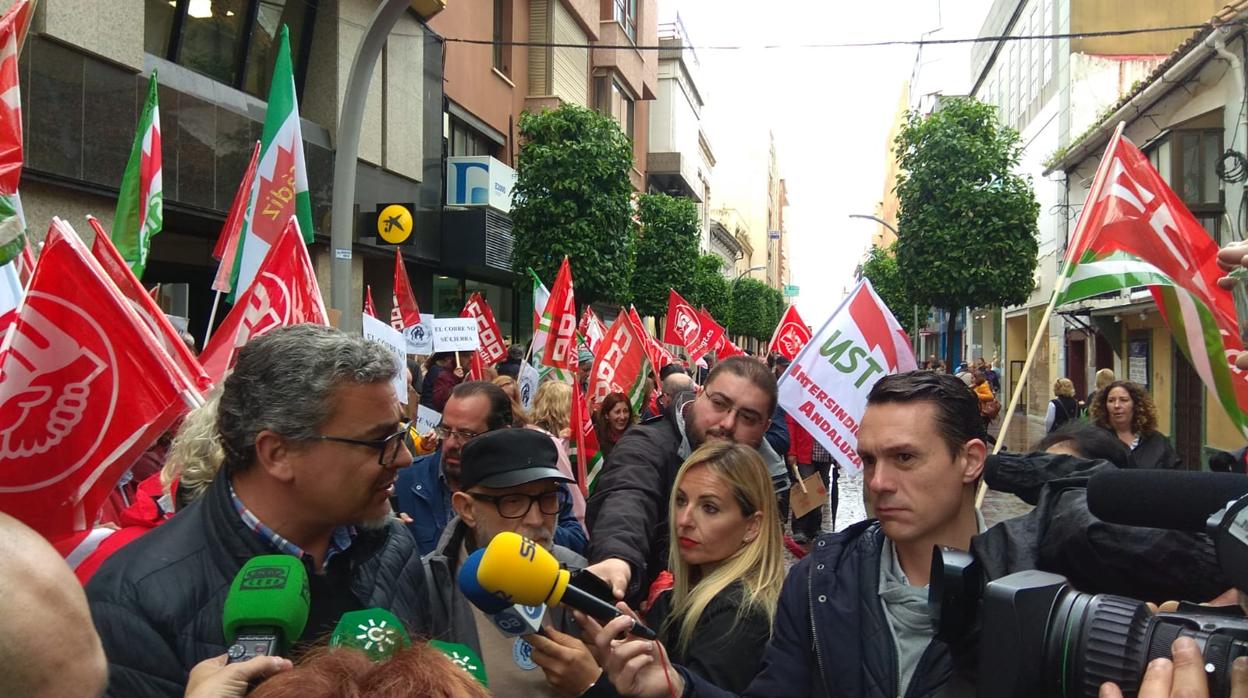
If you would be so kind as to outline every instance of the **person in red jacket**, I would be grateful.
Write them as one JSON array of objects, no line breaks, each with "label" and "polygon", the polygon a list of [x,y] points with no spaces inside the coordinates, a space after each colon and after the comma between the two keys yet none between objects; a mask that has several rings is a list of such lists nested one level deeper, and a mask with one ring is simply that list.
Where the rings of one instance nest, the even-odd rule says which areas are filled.
[{"label": "person in red jacket", "polygon": [[[832,517],[834,521],[838,494],[831,474],[836,465],[831,460],[827,451],[819,446],[811,435],[790,416],[786,414],[786,420],[790,435],[790,448],[786,458],[790,466],[790,478],[795,465],[799,476],[804,479],[817,472],[829,493],[832,509]],[[815,509],[800,517],[794,516],[792,522],[793,541],[800,545],[807,546],[822,533],[822,507]],[[815,458],[822,454],[825,458]]]}]

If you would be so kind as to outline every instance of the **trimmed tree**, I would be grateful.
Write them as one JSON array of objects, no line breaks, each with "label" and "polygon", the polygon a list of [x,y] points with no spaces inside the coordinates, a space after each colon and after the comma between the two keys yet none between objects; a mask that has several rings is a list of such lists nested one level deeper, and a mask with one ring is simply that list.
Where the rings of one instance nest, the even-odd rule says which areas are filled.
[{"label": "trimmed tree", "polygon": [[896,242],[886,248],[872,247],[861,271],[862,276],[869,279],[877,293],[901,325],[913,337],[917,329],[914,325],[914,304],[910,299],[899,269],[895,254]]},{"label": "trimmed tree", "polygon": [[954,320],[963,308],[1017,305],[1023,303],[1034,288],[1033,274],[1037,263],[1037,218],[1039,210],[1029,179],[1015,173],[1022,150],[1017,132],[998,123],[996,108],[969,98],[949,98],[927,117],[912,111],[895,142],[900,171],[896,187],[900,209],[896,259],[901,278],[912,302],[948,310],[946,356],[951,366],[955,347]]},{"label": "trimmed tree", "polygon": [[669,288],[673,288],[684,297],[688,298],[698,257],[699,221],[697,209],[692,200],[661,194],[645,194],[640,199],[639,211],[641,224],[636,245],[636,265],[631,282],[633,302],[641,315],[659,317],[665,314],[669,296]]},{"label": "trimmed tree", "polygon": [[750,278],[743,278],[737,281],[732,291],[732,320],[730,331],[732,335],[742,335],[763,341],[769,338],[777,319],[774,298],[769,291],[774,291],[761,281]]},{"label": "trimmed tree", "polygon": [[629,303],[634,260],[634,227],[629,174],[634,160],[631,142],[611,118],[582,107],[566,104],[554,110],[522,114],[519,123],[521,141],[511,215],[514,236],[513,267],[522,273],[529,267],[550,284],[565,254],[570,258],[578,306],[599,301],[623,305]]},{"label": "trimmed tree", "polygon": [[687,298],[692,304],[703,307],[722,325],[726,328],[730,327],[732,315],[732,302],[730,282],[722,275],[723,259],[714,254],[703,254],[696,260]]}]

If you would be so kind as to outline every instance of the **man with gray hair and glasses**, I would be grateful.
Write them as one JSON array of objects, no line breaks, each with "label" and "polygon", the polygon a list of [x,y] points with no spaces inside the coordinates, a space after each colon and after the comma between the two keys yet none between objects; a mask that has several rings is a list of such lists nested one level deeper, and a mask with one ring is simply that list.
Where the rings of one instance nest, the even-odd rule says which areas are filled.
[{"label": "man with gray hair and glasses", "polygon": [[189,670],[203,660],[226,653],[221,616],[229,585],[243,564],[256,555],[289,554],[303,561],[309,576],[310,612],[301,642],[311,642],[332,630],[344,612],[379,606],[394,612],[414,634],[427,632],[429,612],[421,561],[414,542],[393,515],[389,501],[398,472],[413,462],[404,440],[407,428],[392,382],[398,366],[385,347],[328,327],[307,324],[280,328],[243,346],[234,370],[224,381],[216,424],[225,456],[223,466],[204,495],[163,525],[115,553],[87,585],[88,601],[109,662],[109,695],[123,696],[182,696]]}]

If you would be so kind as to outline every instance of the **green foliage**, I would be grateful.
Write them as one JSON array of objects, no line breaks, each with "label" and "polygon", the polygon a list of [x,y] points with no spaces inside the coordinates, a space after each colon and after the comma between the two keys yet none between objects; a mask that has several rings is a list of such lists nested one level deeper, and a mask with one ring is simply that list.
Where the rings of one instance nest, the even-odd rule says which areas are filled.
[{"label": "green foliage", "polygon": [[704,307],[723,326],[728,327],[732,316],[732,301],[729,281],[722,274],[723,259],[713,254],[706,254],[699,257],[695,263],[686,298],[692,305]]},{"label": "green foliage", "polygon": [[732,320],[730,328],[730,335],[743,335],[763,341],[769,339],[784,309],[783,298],[781,293],[756,279],[743,278],[736,282],[732,295]]},{"label": "green foliage", "polygon": [[698,255],[699,231],[699,219],[696,206],[691,199],[671,197],[665,194],[646,194],[641,197],[639,208],[641,227],[636,247],[637,264],[632,277],[632,295],[634,304],[641,315],[658,317],[666,312],[670,287],[688,299]]},{"label": "green foliage", "polygon": [[630,285],[634,262],[634,227],[629,173],[633,163],[632,144],[612,119],[577,105],[564,105],[555,110],[522,114],[519,123],[521,142],[511,215],[514,236],[513,263],[515,269],[533,268],[549,285],[553,280],[564,255],[570,257],[578,305],[600,301],[623,305],[630,301]]},{"label": "green foliage", "polygon": [[914,326],[914,304],[910,299],[901,276],[895,254],[896,243],[886,248],[872,247],[867,260],[862,267],[862,276],[870,280],[874,289],[898,321],[912,337],[918,328]]},{"label": "green foliage", "polygon": [[1005,306],[1023,303],[1033,289],[1038,246],[1036,237],[1039,208],[1028,179],[1013,173],[1022,153],[1017,131],[998,124],[995,108],[966,97],[946,100],[927,118],[912,112],[895,143],[900,168],[896,188],[900,206],[896,260],[903,286],[912,302],[955,312],[966,307]]}]

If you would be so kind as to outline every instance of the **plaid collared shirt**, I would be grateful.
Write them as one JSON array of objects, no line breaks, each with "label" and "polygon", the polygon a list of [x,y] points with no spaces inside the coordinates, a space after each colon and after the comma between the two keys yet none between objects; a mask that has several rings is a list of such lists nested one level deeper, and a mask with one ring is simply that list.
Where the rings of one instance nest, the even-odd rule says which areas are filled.
[{"label": "plaid collared shirt", "polygon": [[834,460],[829,452],[822,445],[817,439],[812,439],[813,443],[812,452],[812,463],[829,463],[834,462]]},{"label": "plaid collared shirt", "polygon": [[[261,541],[281,554],[291,555],[312,564],[312,558],[301,548],[261,522],[245,505],[237,495],[230,483],[229,490],[233,506],[243,522]],[[333,530],[321,570],[323,570],[332,557],[347,550],[351,545],[356,535],[356,529],[352,526],[341,526]]]}]

